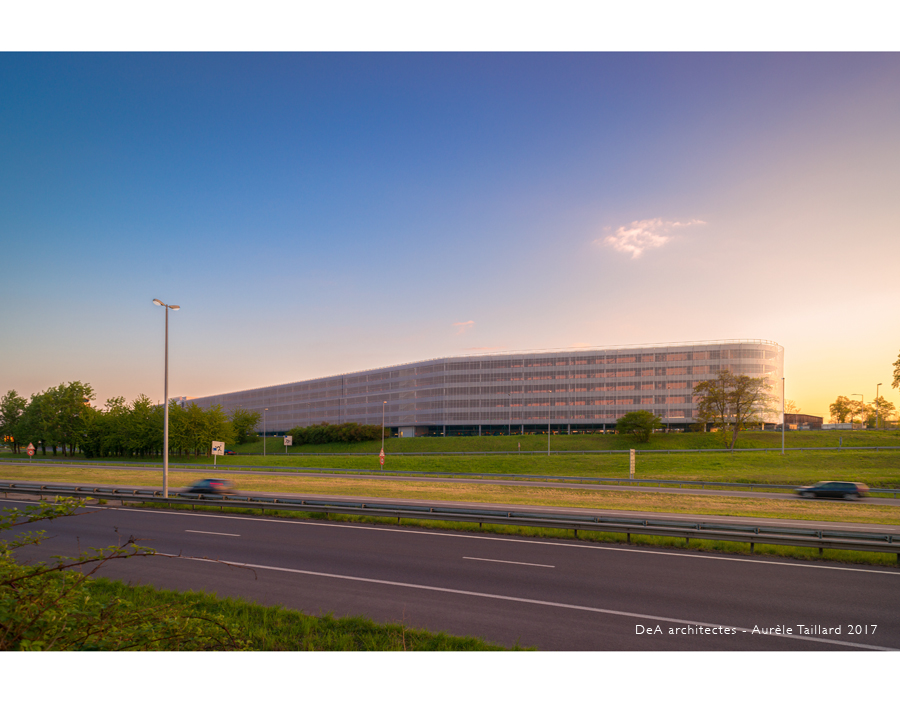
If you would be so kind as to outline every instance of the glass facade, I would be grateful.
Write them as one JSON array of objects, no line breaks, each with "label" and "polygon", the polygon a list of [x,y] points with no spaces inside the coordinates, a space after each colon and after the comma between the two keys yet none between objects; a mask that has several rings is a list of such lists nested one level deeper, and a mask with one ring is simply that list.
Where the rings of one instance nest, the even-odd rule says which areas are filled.
[{"label": "glass facade", "polygon": [[769,378],[773,393],[780,393],[780,380],[783,375],[783,348],[775,342],[759,340],[735,340],[586,350],[568,350],[451,357],[189,400],[203,407],[219,404],[228,412],[239,407],[265,414],[267,433],[282,433],[293,427],[321,423],[338,424],[346,422],[381,425],[383,401],[385,425],[406,434],[490,434],[547,430],[548,423],[554,431],[593,431],[611,426],[627,411],[649,409],[671,427],[685,427],[695,421],[696,401],[692,393],[695,383],[712,378],[723,368],[737,374]]}]

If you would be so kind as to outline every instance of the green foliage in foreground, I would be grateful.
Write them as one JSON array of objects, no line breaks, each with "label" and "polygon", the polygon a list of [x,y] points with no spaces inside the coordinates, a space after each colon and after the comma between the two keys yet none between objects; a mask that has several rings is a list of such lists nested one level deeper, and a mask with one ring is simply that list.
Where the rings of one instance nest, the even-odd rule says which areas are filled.
[{"label": "green foliage in foreground", "polygon": [[400,624],[378,624],[362,616],[342,618],[310,616],[298,611],[277,607],[265,607],[241,599],[219,598],[209,593],[163,591],[144,586],[132,587],[113,581],[98,579],[92,584],[93,597],[107,601],[117,599],[151,611],[161,604],[221,617],[253,650],[274,651],[362,651],[367,650],[382,651],[405,650],[428,651],[499,650],[503,648],[475,638],[457,637],[408,628]]},{"label": "green foliage in foreground", "polygon": [[[168,601],[149,606],[138,606],[122,596],[97,596],[91,575],[109,561],[154,554],[153,550],[135,545],[131,539],[121,546],[90,550],[75,558],[57,558],[54,563],[19,564],[14,558],[13,551],[42,542],[44,532],[21,534],[12,540],[0,540],[0,650],[224,650],[245,648],[247,644],[221,616],[211,612],[198,611],[196,606]],[[84,505],[82,501],[67,499],[54,506],[47,502],[21,510],[17,509],[5,510],[0,517],[0,530],[71,515]],[[72,571],[76,566],[86,572]]]},{"label": "green foliage in foreground", "polygon": [[[336,619],[330,616],[319,618],[280,608],[266,608],[247,601],[216,598],[215,594],[163,591],[148,587],[135,587],[91,576],[108,561],[155,554],[153,550],[135,545],[131,539],[120,547],[89,550],[77,558],[57,558],[55,563],[20,564],[14,560],[13,551],[41,543],[43,531],[0,541],[0,650],[100,650],[105,651],[150,650],[501,650],[476,638],[460,638],[411,629],[399,624],[379,625],[363,617]],[[73,515],[85,502],[73,499],[59,500],[55,505],[42,500],[41,505],[3,511],[0,515],[0,531],[23,525]]]}]

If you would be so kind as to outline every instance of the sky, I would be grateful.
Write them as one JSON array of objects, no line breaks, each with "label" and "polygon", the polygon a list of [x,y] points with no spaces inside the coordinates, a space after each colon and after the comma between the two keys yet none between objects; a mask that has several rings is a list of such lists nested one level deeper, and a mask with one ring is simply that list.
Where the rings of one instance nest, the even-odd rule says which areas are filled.
[{"label": "sky", "polygon": [[26,396],[75,379],[94,386],[97,405],[114,396],[163,398],[164,313],[153,298],[182,307],[169,316],[169,395],[202,396],[434,358],[478,353],[733,339],[766,339],[785,346],[786,395],[805,413],[826,416],[835,396],[880,393],[900,408],[900,394],[890,386],[900,338],[894,315],[900,296],[900,130],[900,53],[541,52],[379,53],[6,53],[0,53],[0,396],[11,388]]}]

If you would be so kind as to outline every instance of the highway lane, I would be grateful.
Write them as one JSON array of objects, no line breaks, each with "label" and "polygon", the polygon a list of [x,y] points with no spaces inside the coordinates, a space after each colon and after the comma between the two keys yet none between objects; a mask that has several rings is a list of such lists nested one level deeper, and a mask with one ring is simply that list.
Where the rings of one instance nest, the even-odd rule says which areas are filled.
[{"label": "highway lane", "polygon": [[[121,542],[131,536],[163,553],[184,557],[137,558],[108,564],[102,571],[106,575],[171,589],[201,589],[320,614],[357,615],[460,635],[475,635],[506,645],[518,644],[549,650],[847,650],[863,647],[900,649],[900,614],[895,607],[900,581],[900,570],[633,548],[572,541],[543,540],[355,524],[103,507],[46,525],[54,537],[35,551],[44,556]],[[761,631],[792,629],[791,635],[754,634],[754,626]],[[851,635],[856,626],[869,627],[869,635]]]},{"label": "highway lane", "polygon": [[[171,469],[182,473],[196,471],[198,478],[214,476],[260,476],[326,478],[348,478],[387,482],[432,482],[442,484],[453,484],[547,488],[580,490],[627,491],[642,493],[659,493],[710,496],[721,496],[762,500],[799,500],[797,493],[778,491],[754,491],[735,489],[707,489],[691,488],[634,486],[626,484],[618,485],[612,483],[592,481],[588,476],[581,482],[534,481],[520,478],[499,479],[495,478],[440,477],[428,475],[389,475],[370,473],[359,473],[366,471],[357,469],[334,469],[322,468],[293,471],[260,470],[256,471],[242,470],[231,470],[226,467],[215,469]],[[900,498],[870,497],[854,501],[863,504],[900,506]],[[135,471],[135,467],[126,465],[114,466],[105,465],[99,468],[106,470]],[[44,468],[59,468],[62,463],[43,464]],[[92,467],[72,461],[71,466]]]},{"label": "highway lane", "polygon": [[[707,522],[738,523],[759,526],[791,527],[813,529],[844,530],[858,532],[900,533],[900,525],[892,524],[810,520],[795,520],[791,519],[646,511],[642,509],[628,510],[612,510],[599,507],[572,507],[478,502],[444,501],[425,498],[405,497],[387,497],[292,493],[250,492],[254,497],[302,499],[358,503],[410,505],[426,505],[432,507],[473,507],[491,510],[522,512],[544,512],[556,514],[597,515],[608,517],[666,519],[693,522]],[[803,504],[836,504],[857,503],[857,501],[845,501],[837,499],[802,499]],[[160,491],[160,486],[131,486],[104,484],[104,488],[153,490]],[[183,489],[173,488],[173,492]]]}]

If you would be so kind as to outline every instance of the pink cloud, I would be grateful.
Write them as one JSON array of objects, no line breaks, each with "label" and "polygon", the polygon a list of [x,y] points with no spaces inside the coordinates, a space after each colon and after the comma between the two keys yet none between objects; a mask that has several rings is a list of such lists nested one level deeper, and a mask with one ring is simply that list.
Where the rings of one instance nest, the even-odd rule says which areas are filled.
[{"label": "pink cloud", "polygon": [[682,228],[694,225],[704,225],[704,221],[694,219],[686,222],[672,221],[664,221],[659,218],[631,222],[627,225],[618,227],[614,234],[594,241],[611,247],[620,252],[631,254],[632,259],[640,257],[645,250],[653,249],[662,247],[672,239],[670,231],[677,228]]}]

